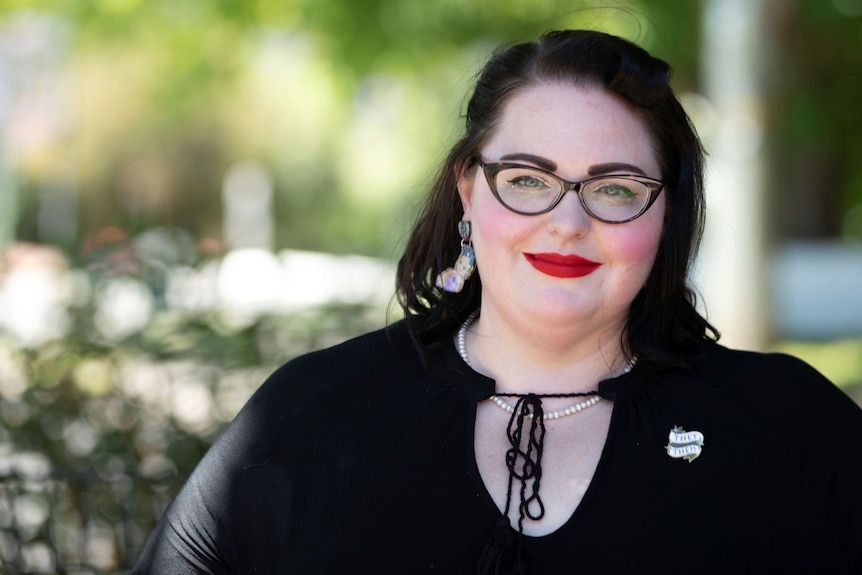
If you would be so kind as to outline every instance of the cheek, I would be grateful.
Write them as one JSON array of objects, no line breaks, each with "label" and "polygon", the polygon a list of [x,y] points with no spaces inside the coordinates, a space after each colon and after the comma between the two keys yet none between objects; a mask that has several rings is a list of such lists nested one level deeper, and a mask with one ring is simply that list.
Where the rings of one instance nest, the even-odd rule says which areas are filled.
[{"label": "cheek", "polygon": [[620,269],[629,278],[625,283],[632,285],[633,289],[638,290],[645,284],[653,267],[661,238],[661,227],[654,227],[646,230],[641,230],[637,233],[629,234],[622,238],[616,247],[615,254],[617,262],[621,264]]},{"label": "cheek", "polygon": [[664,202],[661,196],[647,213],[629,224],[624,224],[618,247],[620,255],[633,265],[646,265],[649,271],[653,263],[663,236],[665,215]]},{"label": "cheek", "polygon": [[474,230],[474,241],[477,251],[486,251],[497,248],[506,249],[512,248],[521,242],[533,232],[534,226],[530,218],[510,212],[492,197],[490,202],[484,198],[473,205],[472,219]]},{"label": "cheek", "polygon": [[531,233],[528,218],[510,212],[498,204],[480,206],[474,204],[473,219],[473,245],[477,267],[483,279],[483,285],[496,285],[506,281],[513,271],[521,262],[520,252]]},{"label": "cheek", "polygon": [[646,214],[633,222],[612,228],[603,228],[607,232],[605,246],[608,251],[606,255],[612,257],[617,263],[643,277],[644,282],[652,267],[663,235],[663,211],[658,210]]},{"label": "cheek", "polygon": [[618,255],[625,261],[629,262],[634,265],[643,264],[647,264],[651,265],[655,257],[661,237],[660,230],[653,229],[645,232],[630,235],[622,240],[618,245]]}]

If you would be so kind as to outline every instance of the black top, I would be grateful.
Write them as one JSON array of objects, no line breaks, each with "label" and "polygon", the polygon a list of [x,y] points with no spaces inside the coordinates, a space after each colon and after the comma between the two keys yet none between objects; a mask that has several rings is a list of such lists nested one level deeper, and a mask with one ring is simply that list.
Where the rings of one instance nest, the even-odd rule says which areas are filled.
[{"label": "black top", "polygon": [[[477,403],[493,394],[495,382],[471,370],[459,357],[450,336],[422,365],[402,322],[335,347],[299,357],[276,371],[260,388],[203,459],[150,538],[134,573],[291,574],[470,574],[500,514],[480,479],[472,447]],[[808,365],[790,356],[735,351],[711,344],[692,371],[650,379],[637,370],[600,384],[599,392],[615,404],[604,452],[584,498],[568,522],[547,537],[524,537],[523,552],[529,575],[568,573],[862,573],[862,411],[845,395]],[[697,437],[668,436],[674,428],[703,434],[700,456],[691,461],[671,456],[694,450]]]}]

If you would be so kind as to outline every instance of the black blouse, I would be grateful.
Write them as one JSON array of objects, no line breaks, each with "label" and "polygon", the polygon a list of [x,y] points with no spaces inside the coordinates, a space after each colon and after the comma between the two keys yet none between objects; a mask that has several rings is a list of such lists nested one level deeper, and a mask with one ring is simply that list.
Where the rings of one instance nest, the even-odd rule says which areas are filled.
[{"label": "black blouse", "polygon": [[[471,370],[458,355],[450,336],[422,363],[412,346],[404,323],[290,361],[267,380],[205,456],[151,536],[133,574],[215,574],[476,573],[477,559],[501,515],[481,481],[473,451],[476,404],[494,394],[494,381]],[[529,575],[568,573],[862,573],[862,409],[807,364],[789,356],[735,351],[711,344],[691,371],[649,378],[637,370],[600,383],[600,395],[614,402],[609,434],[591,484],[576,511],[562,527],[547,536],[523,538],[523,556]]]}]

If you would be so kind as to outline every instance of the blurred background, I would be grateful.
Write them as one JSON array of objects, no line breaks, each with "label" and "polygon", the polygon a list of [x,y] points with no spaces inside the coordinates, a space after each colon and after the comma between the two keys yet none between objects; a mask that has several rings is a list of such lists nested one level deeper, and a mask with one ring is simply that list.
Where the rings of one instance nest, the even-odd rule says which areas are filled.
[{"label": "blurred background", "polygon": [[627,36],[675,67],[674,84],[710,151],[708,230],[692,281],[703,298],[701,304],[729,346],[792,352],[810,362],[861,402],[862,398],[862,0],[652,0],[648,1],[478,0],[0,0],[0,569],[1,573],[121,573],[130,567],[161,512],[207,447],[273,368],[290,358],[399,319],[391,300],[395,262],[427,185],[447,148],[459,134],[466,93],[482,61],[501,43],[533,38],[548,28],[585,27]]}]

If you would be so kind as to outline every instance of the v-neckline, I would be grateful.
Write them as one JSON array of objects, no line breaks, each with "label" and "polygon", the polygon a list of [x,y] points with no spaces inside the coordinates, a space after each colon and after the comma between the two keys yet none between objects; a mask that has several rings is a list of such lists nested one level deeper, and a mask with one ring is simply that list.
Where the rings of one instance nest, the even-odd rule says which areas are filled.
[{"label": "v-neckline", "polygon": [[[472,419],[464,425],[467,465],[468,473],[484,508],[496,518],[501,519],[503,514],[497,505],[482,477],[477,460],[475,436],[476,436],[477,412],[480,404],[495,393],[495,380],[472,369],[459,354],[452,337],[446,337],[441,349],[437,349],[438,357],[432,363],[432,368],[446,385],[476,403],[476,409],[470,411]],[[524,535],[525,539],[539,541],[549,540],[573,528],[593,505],[601,486],[602,479],[609,471],[612,451],[618,427],[619,410],[614,405],[598,461],[583,496],[564,522],[554,530],[542,535]],[[599,394],[604,398],[610,400],[621,398],[634,389],[634,376],[636,369],[615,377],[603,380],[598,384]],[[507,433],[504,426],[500,433]],[[552,427],[547,433],[554,432]]]}]

